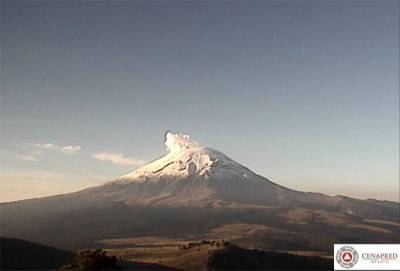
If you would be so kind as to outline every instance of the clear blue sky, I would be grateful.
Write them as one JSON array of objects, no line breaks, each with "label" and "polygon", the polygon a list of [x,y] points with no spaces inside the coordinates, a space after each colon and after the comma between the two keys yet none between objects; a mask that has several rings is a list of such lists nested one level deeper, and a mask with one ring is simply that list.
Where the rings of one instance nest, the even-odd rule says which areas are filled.
[{"label": "clear blue sky", "polygon": [[201,143],[219,150],[262,175],[290,188],[366,198],[398,200],[399,158],[399,1],[343,1],[199,2],[71,1],[67,2],[1,1],[1,144],[0,201],[4,201],[71,191],[115,178],[132,170],[139,165],[164,154],[163,137],[166,130],[188,133]]}]

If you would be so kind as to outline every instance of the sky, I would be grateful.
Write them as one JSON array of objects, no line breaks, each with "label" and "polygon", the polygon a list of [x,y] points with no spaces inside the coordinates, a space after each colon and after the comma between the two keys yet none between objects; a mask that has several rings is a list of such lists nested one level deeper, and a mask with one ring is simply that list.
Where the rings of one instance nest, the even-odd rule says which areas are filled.
[{"label": "sky", "polygon": [[150,1],[1,1],[0,48],[1,73],[0,118],[1,125],[0,152],[0,198],[2,202],[74,191],[115,179],[164,154],[164,135],[167,130],[189,134],[201,144],[217,149],[256,172],[282,185],[299,190],[386,200],[399,200],[399,1],[222,1],[216,2]]}]

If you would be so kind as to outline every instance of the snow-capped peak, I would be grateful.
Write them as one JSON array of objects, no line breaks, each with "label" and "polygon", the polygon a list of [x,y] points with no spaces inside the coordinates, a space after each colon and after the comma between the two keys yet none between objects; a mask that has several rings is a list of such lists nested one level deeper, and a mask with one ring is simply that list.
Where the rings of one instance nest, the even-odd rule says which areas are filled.
[{"label": "snow-capped peak", "polygon": [[177,179],[192,177],[198,177],[208,179],[209,177],[218,175],[219,177],[229,175],[241,176],[240,178],[246,177],[250,174],[248,169],[235,162],[222,153],[210,148],[202,146],[188,135],[177,133],[167,132],[165,136],[165,145],[168,151],[166,155],[143,166],[126,175],[122,176],[119,180],[140,181],[144,181],[149,179],[154,180],[173,177]]},{"label": "snow-capped peak", "polygon": [[177,153],[183,150],[192,148],[196,148],[200,146],[200,144],[194,140],[188,135],[183,134],[179,133],[173,133],[168,131],[165,136],[165,144],[167,148],[167,150],[171,153]]}]

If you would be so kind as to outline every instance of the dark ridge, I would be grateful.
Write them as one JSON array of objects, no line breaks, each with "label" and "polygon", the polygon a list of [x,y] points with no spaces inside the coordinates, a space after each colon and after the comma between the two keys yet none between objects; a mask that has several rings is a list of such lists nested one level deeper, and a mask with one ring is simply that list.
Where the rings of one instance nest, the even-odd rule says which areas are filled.
[{"label": "dark ridge", "polygon": [[214,251],[208,258],[207,267],[207,271],[238,270],[306,270],[310,271],[315,270],[333,270],[333,262],[331,259],[327,259],[316,257],[312,257],[300,256],[284,253],[261,251],[263,250],[241,248],[225,242],[225,247],[222,249]]},{"label": "dark ridge", "polygon": [[0,250],[1,258],[1,270],[52,270],[72,260],[74,256],[74,253],[67,251],[40,244],[18,239],[1,237],[0,239],[1,251]]}]

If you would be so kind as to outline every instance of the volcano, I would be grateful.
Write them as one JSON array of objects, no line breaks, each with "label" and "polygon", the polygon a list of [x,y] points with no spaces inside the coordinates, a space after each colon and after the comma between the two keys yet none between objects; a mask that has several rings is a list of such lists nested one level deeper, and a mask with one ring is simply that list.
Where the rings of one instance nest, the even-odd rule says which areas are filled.
[{"label": "volcano", "polygon": [[208,147],[202,146],[188,135],[167,132],[165,136],[165,144],[167,152],[164,156],[145,165],[122,177],[103,186],[93,189],[87,192],[97,193],[97,198],[122,202],[129,205],[194,206],[202,206],[207,205],[220,206],[249,204],[254,205],[279,205],[291,202],[294,199],[305,195],[278,185],[259,175],[231,159],[223,153]]},{"label": "volcano", "polygon": [[[318,193],[296,191],[273,182],[233,160],[223,153],[208,147],[203,146],[188,135],[178,133],[166,132],[165,137],[166,154],[159,158],[125,175],[102,185],[67,194],[0,204],[2,220],[2,236],[19,238],[42,243],[62,248],[89,246],[102,238],[124,237],[150,235],[207,234],[214,228],[226,225],[249,223],[264,231],[276,227],[281,235],[278,243],[265,239],[269,249],[283,249],[279,246],[293,246],[304,249],[305,244],[315,249],[327,250],[334,241],[348,242],[392,242],[400,237],[399,210],[400,204],[396,202],[382,201],[371,199],[363,200],[342,196],[330,196]],[[330,237],[322,244],[316,242],[314,232],[323,230],[331,231]],[[240,240],[244,240],[248,237],[245,233]],[[268,235],[272,239],[278,236],[275,231],[274,236]]]}]

